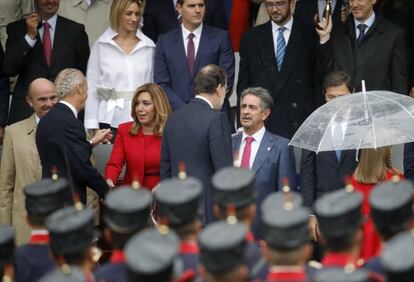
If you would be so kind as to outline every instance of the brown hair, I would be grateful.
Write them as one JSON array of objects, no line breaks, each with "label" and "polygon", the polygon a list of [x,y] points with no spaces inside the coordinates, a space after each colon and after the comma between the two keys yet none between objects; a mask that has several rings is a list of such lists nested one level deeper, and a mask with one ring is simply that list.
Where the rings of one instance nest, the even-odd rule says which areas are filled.
[{"label": "brown hair", "polygon": [[364,149],[361,151],[361,155],[359,163],[354,173],[354,177],[358,182],[363,183],[374,184],[382,181],[386,179],[387,171],[391,171],[394,173],[399,173],[399,171],[393,167],[391,159],[391,146],[388,146],[375,149]]},{"label": "brown hair", "polygon": [[120,19],[125,11],[132,3],[136,3],[140,9],[141,11],[141,0],[114,0],[112,3],[110,11],[110,25],[113,30],[117,30],[118,26],[119,28]]},{"label": "brown hair", "polygon": [[131,116],[134,122],[132,127],[129,133],[132,135],[137,135],[140,127],[140,124],[135,112],[135,109],[139,95],[145,92],[149,93],[154,103],[155,111],[155,121],[154,134],[161,137],[166,122],[172,111],[170,106],[166,95],[160,86],[154,83],[148,83],[143,85],[137,89],[131,103]]}]

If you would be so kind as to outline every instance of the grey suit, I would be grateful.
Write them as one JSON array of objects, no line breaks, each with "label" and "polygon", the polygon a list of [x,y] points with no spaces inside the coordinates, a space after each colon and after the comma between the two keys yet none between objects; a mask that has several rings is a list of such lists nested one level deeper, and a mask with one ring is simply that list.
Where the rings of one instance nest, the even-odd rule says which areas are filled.
[{"label": "grey suit", "polygon": [[[266,131],[261,142],[251,169],[256,173],[255,187],[257,196],[256,203],[257,207],[256,216],[252,228],[256,238],[260,238],[260,221],[261,213],[260,206],[262,202],[270,193],[281,190],[285,178],[287,177],[292,188],[297,188],[297,177],[295,171],[295,164],[293,151],[291,147],[288,147],[289,140],[285,138]],[[242,141],[242,134],[238,133],[232,137],[232,145],[233,151],[238,151]]]}]

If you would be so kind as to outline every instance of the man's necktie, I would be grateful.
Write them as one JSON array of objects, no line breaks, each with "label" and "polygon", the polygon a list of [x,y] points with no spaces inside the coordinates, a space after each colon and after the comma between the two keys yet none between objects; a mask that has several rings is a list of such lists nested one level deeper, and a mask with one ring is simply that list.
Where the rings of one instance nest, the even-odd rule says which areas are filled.
[{"label": "man's necktie", "polygon": [[43,44],[44,54],[46,61],[47,64],[50,68],[51,63],[52,51],[52,47],[50,31],[50,25],[49,23],[45,21],[43,24],[44,31],[43,36]]},{"label": "man's necktie", "polygon": [[195,61],[195,48],[193,40],[194,36],[193,32],[192,34],[191,32],[188,37],[187,54],[187,61],[190,73],[191,74],[192,74]]},{"label": "man's necktie", "polygon": [[280,71],[282,65],[286,47],[286,43],[284,38],[283,33],[286,29],[285,27],[279,27],[278,30],[279,31],[277,39],[276,57],[278,69]]},{"label": "man's necktie", "polygon": [[249,136],[245,138],[245,142],[246,142],[243,153],[241,163],[241,167],[243,168],[247,168],[247,170],[250,166],[251,147],[251,145],[254,140],[254,138],[250,136]]},{"label": "man's necktie", "polygon": [[[340,124],[336,124],[334,130],[333,134],[333,138],[335,145],[335,147],[337,147],[341,146],[343,142],[342,129]],[[340,161],[341,155],[341,150],[338,149],[336,150],[335,151],[338,162]]]},{"label": "man's necktie", "polygon": [[359,47],[361,45],[362,41],[365,36],[365,31],[367,27],[368,26],[364,24],[360,24],[356,27],[358,28],[360,32],[358,37],[357,40],[357,46]]}]

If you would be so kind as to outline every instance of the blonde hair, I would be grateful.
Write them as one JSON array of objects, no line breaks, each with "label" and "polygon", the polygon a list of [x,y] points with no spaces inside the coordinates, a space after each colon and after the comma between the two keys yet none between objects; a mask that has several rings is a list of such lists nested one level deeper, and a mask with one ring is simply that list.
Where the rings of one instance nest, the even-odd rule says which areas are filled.
[{"label": "blonde hair", "polygon": [[391,157],[391,146],[388,146],[375,149],[363,149],[361,152],[360,160],[358,165],[354,173],[354,177],[357,181],[361,183],[374,184],[382,181],[386,179],[387,171],[390,171],[395,174],[400,173],[398,170],[393,167]]},{"label": "blonde hair", "polygon": [[[141,10],[141,0],[114,0],[112,3],[110,11],[110,25],[113,30],[117,30],[119,26],[120,22],[120,20],[125,11],[132,3],[136,3],[138,5],[139,9]],[[141,15],[141,11],[140,12]]]},{"label": "blonde hair", "polygon": [[160,86],[154,83],[148,83],[143,85],[137,89],[131,103],[131,116],[134,122],[132,127],[129,133],[132,135],[137,135],[141,125],[138,119],[136,114],[135,109],[139,95],[145,92],[149,93],[153,101],[155,109],[155,124],[153,133],[158,136],[162,136],[163,131],[166,122],[172,111],[170,106],[166,95]]}]

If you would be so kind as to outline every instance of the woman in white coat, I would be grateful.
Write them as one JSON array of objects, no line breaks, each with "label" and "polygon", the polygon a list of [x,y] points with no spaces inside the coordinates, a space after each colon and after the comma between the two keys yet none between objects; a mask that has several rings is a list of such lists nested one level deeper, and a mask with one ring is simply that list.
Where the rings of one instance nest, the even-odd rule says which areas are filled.
[{"label": "woman in white coat", "polygon": [[152,82],[153,76],[153,64],[155,49],[155,43],[143,34],[139,28],[140,16],[140,0],[115,0],[112,4],[110,14],[110,21],[111,25],[100,37],[92,47],[87,69],[88,95],[85,108],[85,129],[112,128],[115,134],[119,124],[133,120],[130,115],[131,101],[136,89],[146,83]]}]

